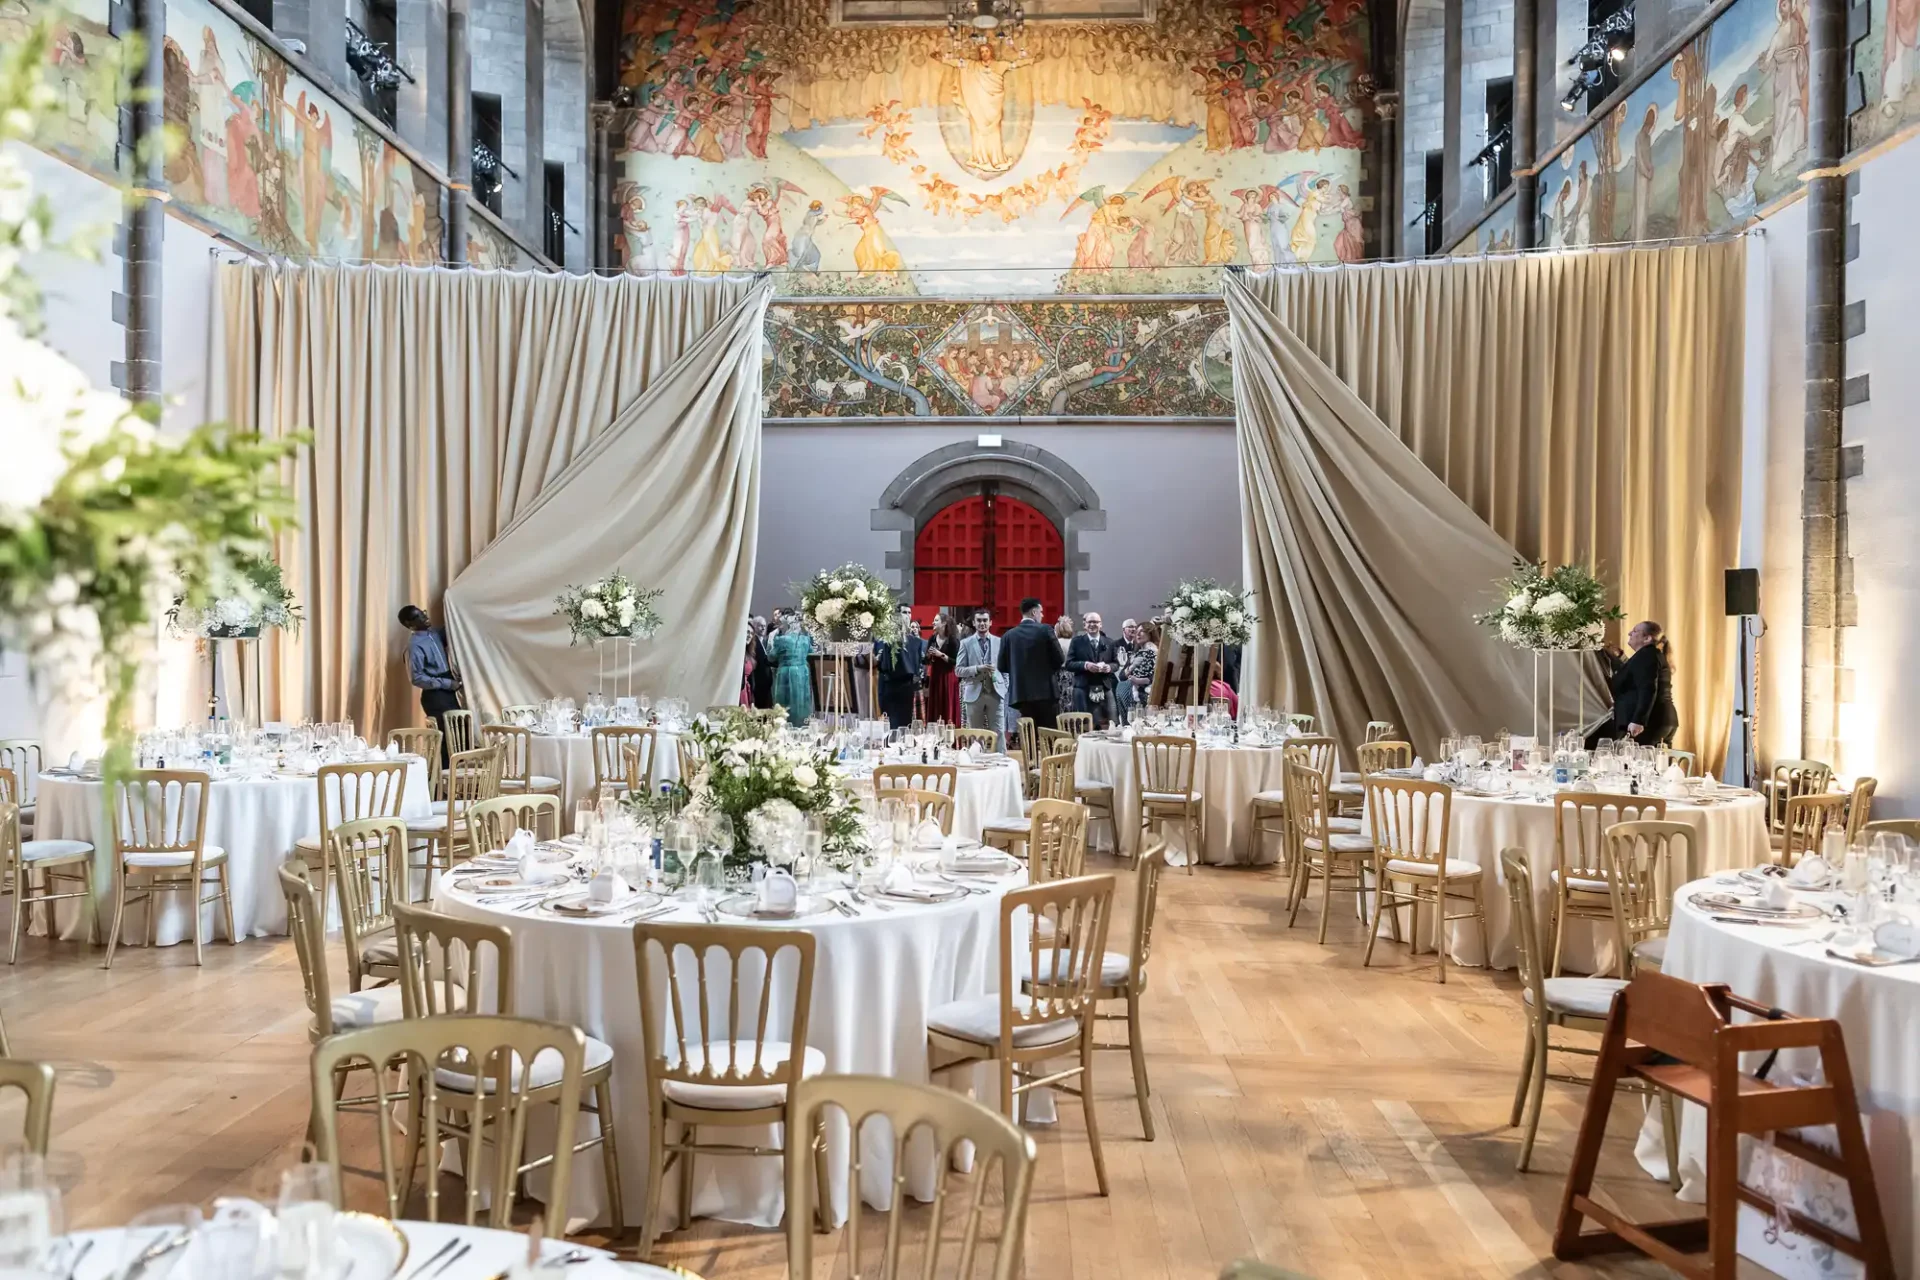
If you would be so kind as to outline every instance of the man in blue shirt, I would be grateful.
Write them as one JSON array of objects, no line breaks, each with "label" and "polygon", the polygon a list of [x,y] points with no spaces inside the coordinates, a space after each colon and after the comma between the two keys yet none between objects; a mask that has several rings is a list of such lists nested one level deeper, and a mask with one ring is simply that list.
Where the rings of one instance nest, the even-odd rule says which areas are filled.
[{"label": "man in blue shirt", "polygon": [[408,645],[409,680],[420,692],[422,709],[431,717],[441,732],[443,764],[449,750],[444,714],[461,706],[461,680],[451,666],[450,653],[442,628],[433,626],[427,613],[417,605],[409,604],[399,612],[398,619],[411,632]]}]

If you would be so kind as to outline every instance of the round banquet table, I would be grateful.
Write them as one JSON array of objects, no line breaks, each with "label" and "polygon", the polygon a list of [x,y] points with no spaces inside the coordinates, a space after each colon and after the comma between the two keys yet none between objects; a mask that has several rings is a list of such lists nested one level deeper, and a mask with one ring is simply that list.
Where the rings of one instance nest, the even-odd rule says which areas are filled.
[{"label": "round banquet table", "polygon": [[[1526,849],[1543,930],[1549,917],[1555,862],[1555,806],[1549,802],[1503,796],[1474,796],[1456,788],[1452,794],[1449,856],[1489,868],[1481,887],[1493,968],[1507,969],[1516,966],[1511,906],[1498,860],[1502,849],[1515,846]],[[1687,823],[1698,830],[1699,871],[1710,872],[1753,866],[1769,860],[1764,799],[1744,791],[1707,805],[1668,799],[1667,820]],[[1591,920],[1569,920],[1562,967],[1569,973],[1598,973],[1612,964],[1612,938],[1602,936]],[[1487,963],[1478,928],[1469,920],[1450,924],[1449,958],[1458,964],[1478,966]],[[1423,929],[1432,915],[1423,912]]]},{"label": "round banquet table", "polygon": [[[1800,1016],[1837,1018],[1843,1032],[1897,1275],[1920,1278],[1920,1232],[1915,1229],[1915,1205],[1920,1202],[1920,1055],[1915,1055],[1915,1027],[1920,1024],[1920,963],[1873,968],[1828,956],[1823,941],[1834,925],[1825,918],[1804,927],[1719,923],[1689,899],[1710,881],[1699,881],[1677,890],[1663,972],[1696,983],[1725,983],[1736,994]],[[1739,1251],[1783,1276],[1831,1276],[1861,1275],[1859,1265],[1801,1236],[1790,1251],[1762,1240],[1758,1214],[1743,1204]],[[1680,1134],[1681,1199],[1698,1203],[1705,1199],[1705,1112],[1691,1105],[1684,1107]],[[1802,1166],[1793,1207],[1833,1224],[1832,1208],[1848,1203],[1844,1186],[1820,1171]],[[1656,1112],[1635,1153],[1648,1172],[1664,1181],[1667,1170]],[[1818,1056],[1801,1051],[1787,1051],[1773,1069],[1781,1079],[1814,1071]],[[1796,894],[1800,898],[1829,905],[1835,898],[1824,894]]]},{"label": "round banquet table", "polygon": [[[994,993],[998,987],[1000,905],[1003,894],[1025,884],[1024,869],[981,883],[992,890],[939,904],[869,903],[852,919],[832,911],[772,927],[805,929],[817,939],[807,1043],[825,1054],[827,1073],[860,1073],[927,1082],[927,1018],[935,1005]],[[515,910],[488,902],[441,876],[434,887],[435,908],[461,917],[508,925],[515,941],[515,1013],[578,1026],[614,1049],[614,1108],[626,1215],[637,1225],[645,1200],[648,1127],[643,1038],[631,922],[559,917],[542,908]],[[765,1227],[780,1226],[784,1209],[783,1167],[779,1158],[707,1157],[696,1162],[694,1214]],[[606,1209],[599,1154],[592,1150],[574,1161],[568,1217],[574,1222],[603,1220]],[[863,1134],[863,1199],[876,1208],[887,1203],[893,1174],[890,1142],[872,1125]],[[935,1180],[934,1148],[924,1130],[910,1144],[905,1188],[918,1199],[931,1199]],[[843,1117],[830,1118],[831,1195],[836,1221],[845,1219],[848,1133]],[[671,1176],[659,1202],[662,1223],[677,1221],[679,1177]],[[770,1129],[728,1135],[726,1141],[773,1147],[782,1136]],[[766,1036],[776,1040],[789,1034],[792,1009],[775,1006]],[[698,923],[701,915],[688,905],[648,923]],[[529,1153],[551,1148],[552,1131],[529,1129]],[[726,1014],[720,1011],[711,1034],[719,1038]],[[958,1085],[966,1077],[942,1075],[942,1085]],[[976,1094],[996,1106],[997,1091]],[[753,924],[723,914],[726,925]],[[976,1091],[987,1085],[985,1074],[976,1075]]]},{"label": "round banquet table", "polygon": [[[286,933],[285,902],[275,875],[280,865],[294,854],[297,841],[321,831],[316,775],[279,773],[259,778],[217,778],[211,782],[206,821],[205,843],[227,850],[235,932],[241,938]],[[109,932],[113,904],[114,844],[103,781],[42,773],[35,832],[41,838],[84,840],[94,845],[93,876],[101,939]],[[193,936],[187,893],[164,893],[154,935],[159,945],[172,945]],[[410,755],[400,811],[403,820],[429,814],[431,802],[425,760]],[[86,936],[78,899],[55,904],[62,938]],[[123,944],[146,937],[146,905],[130,905],[123,922]],[[208,939],[220,936],[218,904],[207,907]],[[329,824],[338,822],[337,797],[330,806]]]},{"label": "round banquet table", "polygon": [[[953,834],[961,840],[979,841],[987,823],[1024,820],[1024,793],[1018,765],[1009,758],[957,766],[955,781]],[[854,774],[851,779],[856,788],[871,791],[871,773],[863,777]]]},{"label": "round banquet table", "polygon": [[[573,811],[580,802],[591,798],[595,784],[592,737],[585,733],[554,735],[535,730],[530,734],[528,755],[531,774],[559,779],[561,786],[563,822],[571,824]],[[653,779],[656,787],[663,782],[674,782],[679,780],[678,734],[656,728]]]},{"label": "round banquet table", "polygon": [[[515,1262],[526,1259],[528,1236],[517,1232],[404,1219],[392,1223],[406,1239],[408,1252],[397,1276],[432,1275],[437,1280],[493,1280]],[[635,1262],[620,1262],[608,1251],[549,1238],[542,1243],[542,1259],[556,1259],[578,1248],[587,1257],[551,1274],[573,1280],[612,1280],[616,1277],[638,1277],[647,1280],[700,1280],[691,1273]],[[80,1265],[68,1273],[70,1280],[114,1280],[119,1266],[127,1227],[75,1233],[69,1239],[92,1244],[81,1256]],[[373,1276],[355,1275],[348,1280],[383,1280]],[[443,1269],[431,1272],[424,1268],[437,1257],[434,1267]],[[158,1241],[165,1237],[143,1232]]]},{"label": "round banquet table", "polygon": [[[1261,791],[1282,789],[1284,778],[1284,753],[1280,746],[1201,745],[1197,754],[1195,788],[1205,807],[1204,847],[1198,860],[1207,864],[1272,864],[1281,858],[1281,841],[1277,834],[1256,841],[1251,814],[1252,798]],[[1134,856],[1139,833],[1139,797],[1134,775],[1131,739],[1082,735],[1078,741],[1075,766],[1077,783],[1102,783],[1114,788],[1115,835],[1121,852]],[[1169,861],[1178,864],[1187,860],[1185,827],[1179,822],[1165,822],[1161,828],[1167,840]]]}]

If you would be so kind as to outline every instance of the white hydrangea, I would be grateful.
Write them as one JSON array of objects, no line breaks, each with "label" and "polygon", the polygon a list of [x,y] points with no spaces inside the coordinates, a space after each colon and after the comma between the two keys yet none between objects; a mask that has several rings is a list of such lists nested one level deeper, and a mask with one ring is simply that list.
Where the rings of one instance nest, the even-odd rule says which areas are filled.
[{"label": "white hydrangea", "polygon": [[1230,609],[1226,615],[1226,620],[1230,627],[1238,628],[1245,623],[1245,615],[1239,609]]},{"label": "white hydrangea", "polygon": [[863,584],[857,584],[852,588],[851,597],[855,602],[866,602],[871,597],[868,588]]},{"label": "white hydrangea", "polygon": [[875,618],[872,613],[864,611],[858,615],[857,621],[859,626],[862,630],[870,630],[874,624]]},{"label": "white hydrangea", "polygon": [[1176,621],[1183,622],[1190,620],[1193,615],[1193,610],[1189,606],[1183,605],[1174,611],[1173,617]]},{"label": "white hydrangea", "polygon": [[605,606],[598,600],[590,596],[581,600],[579,604],[579,611],[582,617],[589,620],[600,620],[607,616]]},{"label": "white hydrangea", "polygon": [[1536,615],[1550,618],[1574,608],[1574,604],[1564,593],[1556,591],[1543,596],[1534,604],[1533,609]]},{"label": "white hydrangea", "polygon": [[1527,592],[1520,592],[1510,597],[1506,604],[1505,609],[1508,614],[1524,614],[1532,610],[1534,603],[1533,599]]}]

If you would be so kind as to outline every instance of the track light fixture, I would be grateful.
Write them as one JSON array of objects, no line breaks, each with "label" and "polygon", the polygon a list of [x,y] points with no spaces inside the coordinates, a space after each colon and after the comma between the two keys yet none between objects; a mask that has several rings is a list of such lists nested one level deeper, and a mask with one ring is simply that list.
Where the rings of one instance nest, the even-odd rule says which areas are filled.
[{"label": "track light fixture", "polygon": [[1609,74],[1623,62],[1634,47],[1635,20],[1633,7],[1629,5],[1610,14],[1591,30],[1588,38],[1567,61],[1567,65],[1576,69],[1574,79],[1566,94],[1560,100],[1561,109],[1570,112],[1577,111],[1584,97],[1590,110],[1596,103],[1596,97],[1606,84]]}]

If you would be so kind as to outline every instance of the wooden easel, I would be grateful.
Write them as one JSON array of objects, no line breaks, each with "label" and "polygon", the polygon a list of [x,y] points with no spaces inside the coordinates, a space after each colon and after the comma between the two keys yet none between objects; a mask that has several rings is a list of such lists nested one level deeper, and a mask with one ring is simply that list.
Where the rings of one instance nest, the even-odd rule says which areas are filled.
[{"label": "wooden easel", "polygon": [[[1731,994],[1724,984],[1697,985],[1655,972],[1641,973],[1615,998],[1609,1013],[1552,1244],[1556,1259],[1575,1260],[1630,1248],[1644,1253],[1692,1280],[1732,1280],[1736,1273],[1738,1205],[1744,1202],[1771,1216],[1782,1211],[1795,1231],[1862,1262],[1869,1280],[1891,1280],[1894,1271],[1841,1029],[1835,1020],[1795,1017]],[[1708,1114],[1707,1217],[1637,1224],[1592,1199],[1592,1186],[1616,1086],[1624,1076],[1705,1107]],[[1856,1240],[1792,1210],[1739,1181],[1739,1137],[1771,1133],[1776,1150],[1827,1172],[1847,1183],[1860,1235]],[[1741,1069],[1740,1054],[1816,1048],[1824,1083],[1804,1086],[1778,1084]],[[1825,1125],[1835,1125],[1840,1153],[1835,1156],[1785,1131]],[[1583,1233],[1582,1219],[1591,1218],[1606,1230]],[[1766,1020],[1734,1024],[1735,1010]]]},{"label": "wooden easel", "polygon": [[1195,687],[1194,678],[1198,655],[1196,648],[1166,637],[1160,645],[1153,678],[1149,689],[1148,706],[1191,705]]}]

